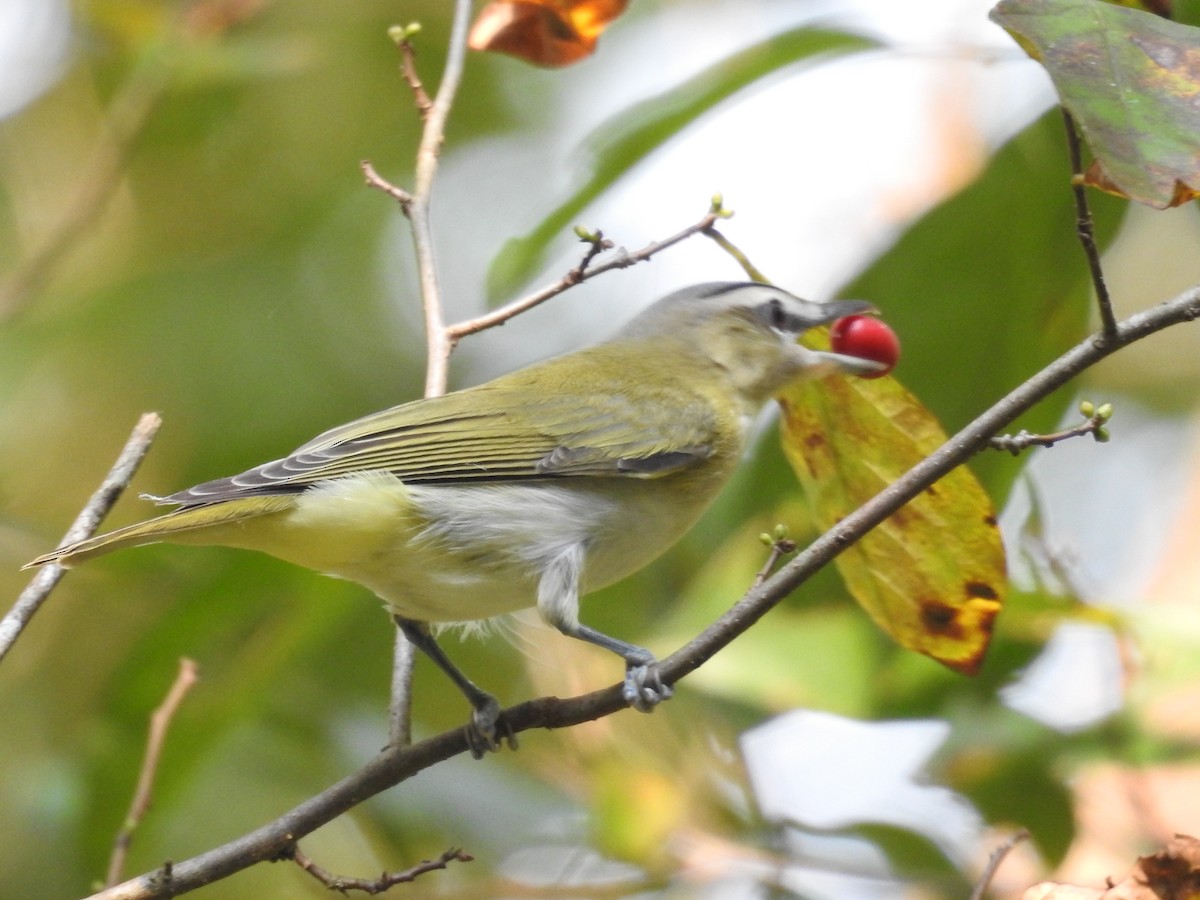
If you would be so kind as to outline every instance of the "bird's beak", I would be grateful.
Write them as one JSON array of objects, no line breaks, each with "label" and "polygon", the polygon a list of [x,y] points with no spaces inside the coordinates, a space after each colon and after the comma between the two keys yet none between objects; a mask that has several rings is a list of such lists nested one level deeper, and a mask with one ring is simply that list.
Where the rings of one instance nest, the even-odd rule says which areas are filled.
[{"label": "bird's beak", "polygon": [[876,361],[858,357],[826,351],[809,351],[817,357],[822,368],[828,367],[844,374],[857,375],[868,375],[877,373],[886,369],[886,365]]},{"label": "bird's beak", "polygon": [[806,327],[811,327],[829,324],[848,315],[874,314],[879,311],[871,302],[862,300],[837,300],[821,303],[814,303],[811,317],[807,316]]}]

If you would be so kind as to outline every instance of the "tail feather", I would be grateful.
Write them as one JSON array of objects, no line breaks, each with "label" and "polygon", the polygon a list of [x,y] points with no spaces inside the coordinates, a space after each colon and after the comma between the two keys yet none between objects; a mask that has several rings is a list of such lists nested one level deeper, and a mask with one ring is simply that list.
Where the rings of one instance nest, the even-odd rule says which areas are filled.
[{"label": "tail feather", "polygon": [[[24,565],[22,569],[34,568],[55,562],[68,567],[119,548],[137,546],[164,541],[207,543],[221,543],[217,533],[219,526],[232,524],[242,520],[288,509],[295,504],[296,494],[255,497],[181,509],[161,516],[63,546],[40,556]],[[211,537],[198,533],[193,537],[185,537],[188,533],[204,531],[214,529]]]}]

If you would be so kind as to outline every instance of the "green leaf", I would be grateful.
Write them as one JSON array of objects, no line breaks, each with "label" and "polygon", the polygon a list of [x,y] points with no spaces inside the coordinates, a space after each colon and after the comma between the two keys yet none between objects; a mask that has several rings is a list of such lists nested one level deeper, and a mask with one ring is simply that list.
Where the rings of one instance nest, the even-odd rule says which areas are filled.
[{"label": "green leaf", "polygon": [[990,17],[1012,34],[1026,51],[1046,67],[1065,106],[1076,119],[1097,161],[1087,175],[1088,183],[1159,209],[1194,199],[1200,189],[1200,47],[1200,30],[1144,12],[1092,0],[1002,0],[993,10]]},{"label": "green leaf", "polygon": [[507,241],[493,262],[488,275],[488,296],[495,301],[513,292],[543,265],[549,243],[562,233],[570,231],[581,211],[649,154],[726,99],[763,78],[799,61],[870,49],[876,43],[856,35],[806,27],[785,32],[730,56],[671,90],[637,104],[605,122],[584,141],[593,159],[592,172],[581,186],[527,235]]}]

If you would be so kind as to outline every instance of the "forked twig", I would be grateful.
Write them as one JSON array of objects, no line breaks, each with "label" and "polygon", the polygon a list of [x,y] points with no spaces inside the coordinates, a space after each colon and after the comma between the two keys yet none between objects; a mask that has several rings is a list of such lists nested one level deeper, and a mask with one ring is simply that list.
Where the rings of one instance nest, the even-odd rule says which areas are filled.
[{"label": "forked twig", "polygon": [[[127,442],[107,476],[88,501],[64,536],[60,546],[88,537],[95,531],[132,479],[161,425],[161,418],[155,413],[146,413],[140,418]],[[52,563],[41,568],[0,623],[0,661],[6,655],[66,571],[62,564]]]},{"label": "forked twig", "polygon": [[484,315],[449,326],[446,330],[451,347],[464,337],[502,324],[515,316],[535,307],[585,281],[610,271],[627,268],[646,261],[658,253],[697,234],[709,232],[717,221],[731,214],[720,205],[719,199],[715,199],[706,214],[699,220],[667,238],[648,244],[634,252],[617,249],[611,258],[597,264],[593,263],[599,253],[612,248],[604,245],[607,241],[600,232],[581,234],[581,239],[590,245],[581,263],[570,270],[558,281]]},{"label": "forked twig", "polygon": [[280,854],[279,859],[290,859],[328,889],[345,894],[351,891],[358,891],[371,895],[383,893],[395,885],[412,882],[422,875],[432,871],[445,869],[451,861],[471,862],[474,858],[459,848],[449,848],[434,860],[425,860],[399,872],[385,872],[373,879],[338,876],[321,867],[293,844]]}]

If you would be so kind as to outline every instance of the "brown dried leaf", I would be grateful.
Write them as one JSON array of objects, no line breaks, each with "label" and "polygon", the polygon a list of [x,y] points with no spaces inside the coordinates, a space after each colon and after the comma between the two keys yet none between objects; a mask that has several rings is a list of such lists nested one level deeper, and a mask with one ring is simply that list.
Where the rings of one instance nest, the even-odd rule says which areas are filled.
[{"label": "brown dried leaf", "polygon": [[1127,878],[1105,890],[1051,883],[1039,884],[1027,890],[1022,896],[1022,900],[1200,900],[1200,841],[1191,836],[1178,834],[1158,853],[1140,858],[1133,870]]},{"label": "brown dried leaf", "polygon": [[469,36],[469,46],[475,50],[507,53],[537,65],[555,67],[572,64],[592,54],[599,36],[611,22],[625,10],[628,0],[493,0],[478,14]]}]

